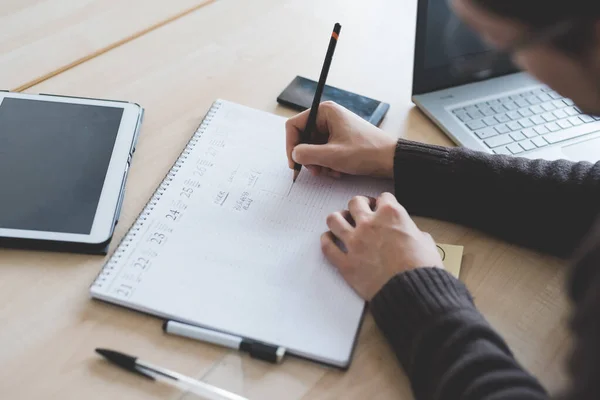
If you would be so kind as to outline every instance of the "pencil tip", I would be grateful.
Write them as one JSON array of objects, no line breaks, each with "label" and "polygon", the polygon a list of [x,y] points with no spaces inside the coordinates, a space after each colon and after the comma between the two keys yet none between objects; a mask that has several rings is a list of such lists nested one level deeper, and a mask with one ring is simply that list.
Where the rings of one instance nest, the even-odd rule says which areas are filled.
[{"label": "pencil tip", "polygon": [[300,171],[296,170],[294,170],[293,181],[293,183],[295,183],[299,175]]}]

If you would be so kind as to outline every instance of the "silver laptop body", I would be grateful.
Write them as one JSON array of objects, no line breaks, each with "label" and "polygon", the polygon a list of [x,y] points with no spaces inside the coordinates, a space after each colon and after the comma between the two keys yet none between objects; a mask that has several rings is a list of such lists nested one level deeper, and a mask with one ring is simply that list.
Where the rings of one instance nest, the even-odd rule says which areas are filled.
[{"label": "silver laptop body", "polygon": [[508,59],[501,61],[496,70],[485,77],[475,75],[459,79],[451,72],[451,57],[466,57],[477,52],[490,51],[465,28],[457,34],[453,44],[453,54],[449,54],[442,35],[447,35],[447,23],[456,23],[456,17],[452,15],[445,0],[418,0],[417,26],[412,101],[457,144],[483,152],[552,160],[561,159],[596,162],[600,159],[600,118],[583,114],[572,102],[525,73],[518,71]]}]

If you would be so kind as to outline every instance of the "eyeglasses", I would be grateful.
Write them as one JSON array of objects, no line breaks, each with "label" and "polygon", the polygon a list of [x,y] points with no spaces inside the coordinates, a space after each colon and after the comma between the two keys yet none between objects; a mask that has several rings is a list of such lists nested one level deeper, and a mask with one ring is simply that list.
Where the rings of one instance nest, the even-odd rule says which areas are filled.
[{"label": "eyeglasses", "polygon": [[541,29],[536,31],[529,32],[525,36],[506,48],[499,50],[490,48],[488,51],[482,53],[464,54],[464,48],[459,47],[464,42],[460,39],[461,34],[469,34],[463,24],[459,21],[457,17],[453,17],[447,24],[444,38],[446,55],[451,61],[451,73],[458,78],[474,78],[483,79],[490,76],[495,70],[500,62],[509,56],[527,48],[537,45],[550,43],[567,36],[577,27],[577,22],[573,20],[564,21]]}]

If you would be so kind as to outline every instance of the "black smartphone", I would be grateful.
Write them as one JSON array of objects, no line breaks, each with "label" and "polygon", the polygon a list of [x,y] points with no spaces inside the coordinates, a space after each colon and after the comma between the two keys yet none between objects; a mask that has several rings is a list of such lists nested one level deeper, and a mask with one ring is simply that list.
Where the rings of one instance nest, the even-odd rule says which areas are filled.
[{"label": "black smartphone", "polygon": [[[390,106],[389,104],[363,96],[340,89],[326,85],[323,92],[322,101],[333,101],[348,109],[361,117],[376,126],[380,125]],[[317,82],[308,79],[303,77],[297,76],[277,98],[279,104],[292,108],[299,111],[303,111],[311,107],[314,96],[316,90]]]}]

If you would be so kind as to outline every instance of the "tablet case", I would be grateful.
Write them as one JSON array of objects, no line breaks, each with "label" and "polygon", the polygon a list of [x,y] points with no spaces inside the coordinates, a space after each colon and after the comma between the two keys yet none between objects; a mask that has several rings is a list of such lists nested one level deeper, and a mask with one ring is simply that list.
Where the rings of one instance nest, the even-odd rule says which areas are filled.
[{"label": "tablet case", "polygon": [[[78,253],[104,255],[108,254],[108,249],[113,236],[115,227],[119,220],[124,198],[125,187],[128,175],[129,168],[131,164],[133,155],[135,151],[144,115],[144,109],[140,104],[125,101],[61,95],[39,93],[40,96],[47,96],[78,99],[107,101],[133,104],[137,105],[140,109],[128,161],[126,170],[122,181],[118,204],[116,209],[111,233],[107,241],[95,244],[74,242],[34,239],[6,237],[0,237],[0,247],[20,249]],[[7,90],[0,90],[0,92],[11,92]]]}]

